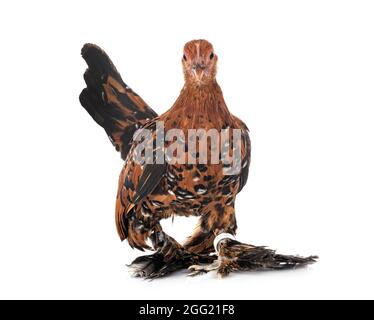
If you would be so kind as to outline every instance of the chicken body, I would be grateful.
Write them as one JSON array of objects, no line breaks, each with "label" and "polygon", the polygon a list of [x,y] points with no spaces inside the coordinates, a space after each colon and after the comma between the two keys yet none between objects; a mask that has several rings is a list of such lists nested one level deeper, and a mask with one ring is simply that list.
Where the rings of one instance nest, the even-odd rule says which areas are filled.
[{"label": "chicken body", "polygon": [[[183,246],[188,252],[198,253],[212,251],[214,236],[221,232],[235,233],[236,227],[234,208],[235,199],[240,187],[240,182],[245,183],[246,175],[241,168],[238,175],[224,175],[223,170],[224,164],[200,163],[200,153],[209,153],[212,147],[211,141],[207,141],[207,149],[198,148],[193,157],[197,164],[182,164],[150,165],[142,166],[131,160],[132,154],[136,147],[136,143],[131,150],[120,177],[116,213],[118,230],[122,239],[128,238],[130,245],[139,248],[147,248],[146,240],[154,231],[161,232],[160,219],[167,218],[176,215],[189,216],[202,216],[195,232]],[[230,114],[223,99],[222,93],[217,83],[215,82],[201,88],[193,88],[185,87],[173,107],[146,127],[155,130],[155,121],[163,121],[166,131],[177,128],[184,132],[184,136],[188,138],[188,129],[204,129],[204,133],[214,128],[218,132],[225,128],[241,129],[243,133],[242,137],[244,149],[242,153],[244,171],[249,167],[250,144],[246,127],[239,119]],[[163,171],[161,178],[157,175],[158,181],[148,180],[148,184],[153,184],[152,191],[143,196],[141,200],[133,201],[137,194],[136,189],[140,187],[141,178],[147,166],[155,171]],[[186,159],[193,154],[188,147],[188,142],[184,141],[182,158]],[[166,244],[165,249],[161,248],[161,252],[167,256],[174,253]]]},{"label": "chicken body", "polygon": [[[132,90],[126,85],[107,55],[97,46],[88,44],[83,47],[82,54],[89,67],[84,75],[87,86],[80,95],[81,104],[99,125],[104,128],[113,144],[120,153],[125,162],[119,178],[116,206],[116,225],[121,240],[127,239],[131,246],[141,250],[148,249],[156,250],[155,254],[137,258],[132,264],[136,275],[151,278],[160,277],[179,269],[193,266],[193,274],[213,270],[217,265],[218,271],[223,275],[242,266],[243,270],[254,269],[254,265],[279,268],[285,260],[262,248],[224,240],[219,247],[221,253],[216,256],[208,254],[214,251],[213,243],[216,236],[222,233],[235,234],[237,227],[234,208],[236,196],[242,189],[247,181],[251,147],[247,127],[242,121],[229,112],[216,79],[217,57],[210,42],[203,40],[195,40],[185,44],[182,61],[185,84],[177,100],[167,112],[159,116]],[[162,230],[160,220],[174,216],[200,216],[199,223],[193,234],[182,245]],[[160,150],[160,146],[155,142],[161,122],[163,136],[173,129],[179,129],[184,138],[176,140],[180,151],[162,163],[155,161],[154,156]],[[137,148],[141,142],[135,138],[139,129],[147,129],[151,134],[152,159],[150,163],[140,163],[136,160]],[[208,134],[213,130],[217,132],[228,131],[229,139],[226,151],[219,149],[219,162],[214,162],[211,154],[221,147],[222,138],[217,145]],[[240,161],[234,174],[224,174],[228,165],[223,159],[232,157],[238,150]],[[189,134],[191,129],[200,130],[197,139],[197,149],[190,148],[190,138]],[[311,262],[310,258],[292,260],[292,256],[287,257],[288,266]],[[261,261],[247,261],[254,256],[247,253],[256,248],[256,258],[261,257]],[[235,129],[240,130],[239,145],[233,143]],[[214,267],[200,268],[194,264],[214,262]],[[161,146],[162,151],[175,142],[167,139]],[[222,252],[233,252],[224,259]],[[151,239],[151,248],[146,242]],[[207,141],[205,145],[200,141]]]}]

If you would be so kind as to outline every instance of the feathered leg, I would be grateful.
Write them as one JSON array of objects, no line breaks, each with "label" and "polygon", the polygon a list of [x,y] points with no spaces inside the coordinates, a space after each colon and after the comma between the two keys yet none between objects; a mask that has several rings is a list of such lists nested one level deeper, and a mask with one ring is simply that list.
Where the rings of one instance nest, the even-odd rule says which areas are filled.
[{"label": "feathered leg", "polygon": [[[217,260],[211,264],[205,265],[193,265],[189,267],[192,276],[216,270],[219,276],[225,276],[234,271],[249,271],[269,269],[281,269],[292,268],[315,262],[317,257],[313,256],[309,257],[290,256],[278,254],[276,252],[265,247],[244,244],[229,238],[223,238],[216,244]],[[188,249],[198,253],[204,250],[213,248],[213,243],[216,236],[222,233],[227,233],[233,237],[237,229],[234,206],[233,202],[224,208],[217,203],[213,202],[207,206],[207,213],[201,217],[200,222],[196,231],[192,237],[188,239],[185,245]]]},{"label": "feathered leg", "polygon": [[[215,237],[215,236],[213,232],[208,230],[204,230],[201,225],[201,221],[200,221],[193,234],[189,237],[187,239],[183,245],[185,249],[189,251],[189,252],[198,253],[209,253],[214,252],[213,242]],[[201,220],[203,219],[202,217]]]},{"label": "feathered leg", "polygon": [[156,253],[151,255],[142,256],[135,259],[129,266],[135,277],[142,277],[150,279],[160,278],[178,270],[185,269],[194,264],[199,263],[210,263],[217,257],[212,257],[208,255],[201,255],[189,252],[184,248],[174,239],[161,230],[161,225],[152,234],[150,238]]},{"label": "feathered leg", "polygon": [[223,231],[235,234],[237,227],[234,208],[233,204],[226,207],[224,215],[223,212],[223,206],[218,202],[213,202],[213,201],[205,207],[205,211],[200,218],[197,226],[194,232],[186,241],[183,246],[190,252],[199,253],[210,253],[214,252],[213,242],[217,234]]},{"label": "feathered leg", "polygon": [[255,246],[241,243],[238,241],[227,238],[220,241],[218,245],[218,258],[212,265],[193,265],[189,267],[192,276],[208,272],[213,270],[217,270],[218,276],[221,277],[227,276],[231,271],[245,271],[268,270],[279,270],[299,267],[316,262],[317,256],[302,257],[298,256],[277,254],[275,251],[262,246]]}]

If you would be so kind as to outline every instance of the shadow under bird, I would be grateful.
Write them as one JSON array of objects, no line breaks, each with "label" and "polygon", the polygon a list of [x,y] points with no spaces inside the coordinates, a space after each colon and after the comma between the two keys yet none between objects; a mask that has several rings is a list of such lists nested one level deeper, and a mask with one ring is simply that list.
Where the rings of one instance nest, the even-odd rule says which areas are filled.
[{"label": "shadow under bird", "polygon": [[[137,94],[126,84],[105,52],[96,45],[86,44],[82,49],[82,56],[89,66],[84,75],[87,86],[80,94],[80,101],[82,105],[92,117],[106,132],[114,146],[125,162],[119,178],[115,217],[117,229],[121,240],[127,240],[131,247],[141,250],[147,249],[154,250],[154,254],[138,257],[130,266],[135,276],[151,279],[161,277],[181,269],[190,269],[190,276],[216,270],[219,276],[224,276],[233,271],[245,271],[292,268],[316,262],[317,256],[304,257],[279,254],[265,247],[241,243],[234,238],[237,227],[235,215],[235,198],[247,182],[251,153],[251,145],[248,130],[243,121],[231,114],[225,102],[221,89],[216,80],[216,68],[218,58],[211,44],[205,40],[192,40],[184,46],[182,61],[185,82],[179,96],[171,108],[160,116]],[[163,122],[165,132],[171,129],[178,129],[187,135],[189,129],[222,130],[240,129],[240,169],[236,174],[224,175],[225,163],[199,162],[203,152],[213,151],[214,146],[210,139],[203,151],[191,153],[188,147],[182,148],[183,156],[196,158],[196,163],[163,162],[139,163],[133,159],[140,142],[133,137],[139,128],[148,129],[154,139],[157,133],[157,122]],[[198,224],[192,235],[182,245],[162,230],[160,220],[175,216],[200,216]],[[233,145],[229,143],[229,154],[234,154]],[[171,142],[165,142],[165,146]]]}]

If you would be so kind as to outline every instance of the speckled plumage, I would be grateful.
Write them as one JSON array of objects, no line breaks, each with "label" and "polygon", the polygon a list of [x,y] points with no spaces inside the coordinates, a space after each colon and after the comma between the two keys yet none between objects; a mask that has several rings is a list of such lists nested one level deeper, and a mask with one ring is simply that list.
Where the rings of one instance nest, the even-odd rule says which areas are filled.
[{"label": "speckled plumage", "polygon": [[[178,269],[187,267],[197,263],[209,263],[218,257],[207,255],[214,251],[213,244],[215,236],[222,232],[235,234],[237,226],[235,216],[235,198],[247,181],[251,147],[247,126],[242,121],[230,113],[225,103],[221,89],[216,80],[216,71],[217,57],[211,44],[204,40],[194,40],[185,45],[182,61],[185,80],[185,85],[173,106],[166,112],[159,116],[135,93],[125,84],[107,55],[97,46],[87,44],[82,50],[82,54],[89,67],[85,74],[86,86],[80,97],[81,103],[99,125],[103,127],[125,162],[119,178],[116,206],[116,225],[121,240],[127,239],[131,246],[141,250],[150,249],[157,251],[155,255],[140,257],[131,264],[136,275],[151,278],[162,276]],[[209,139],[205,149],[193,153],[187,146],[187,141],[183,142],[183,156],[196,159],[196,164],[138,164],[133,158],[138,142],[133,140],[133,134],[139,127],[149,129],[155,138],[157,121],[163,121],[165,132],[171,129],[181,129],[187,138],[189,129],[221,130],[229,128],[231,136],[233,129],[241,129],[241,167],[237,175],[223,175],[224,163],[213,164],[208,155],[214,146]],[[183,245],[179,243],[162,230],[159,220],[175,216],[200,216],[199,224],[194,232]],[[208,163],[200,163],[199,159],[207,155]],[[232,155],[234,146],[230,144],[228,155]],[[146,243],[149,238],[152,243],[152,248]],[[235,251],[238,258],[241,252]]]}]

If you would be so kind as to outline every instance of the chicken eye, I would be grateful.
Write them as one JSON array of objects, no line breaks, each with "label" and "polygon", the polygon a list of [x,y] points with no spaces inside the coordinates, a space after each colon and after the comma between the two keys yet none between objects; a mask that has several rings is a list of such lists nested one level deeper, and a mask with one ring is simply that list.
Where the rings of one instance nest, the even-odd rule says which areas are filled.
[{"label": "chicken eye", "polygon": [[183,55],[183,60],[187,61],[186,55]]},{"label": "chicken eye", "polygon": [[210,55],[210,59],[211,61],[214,57],[214,55],[213,51]]}]

